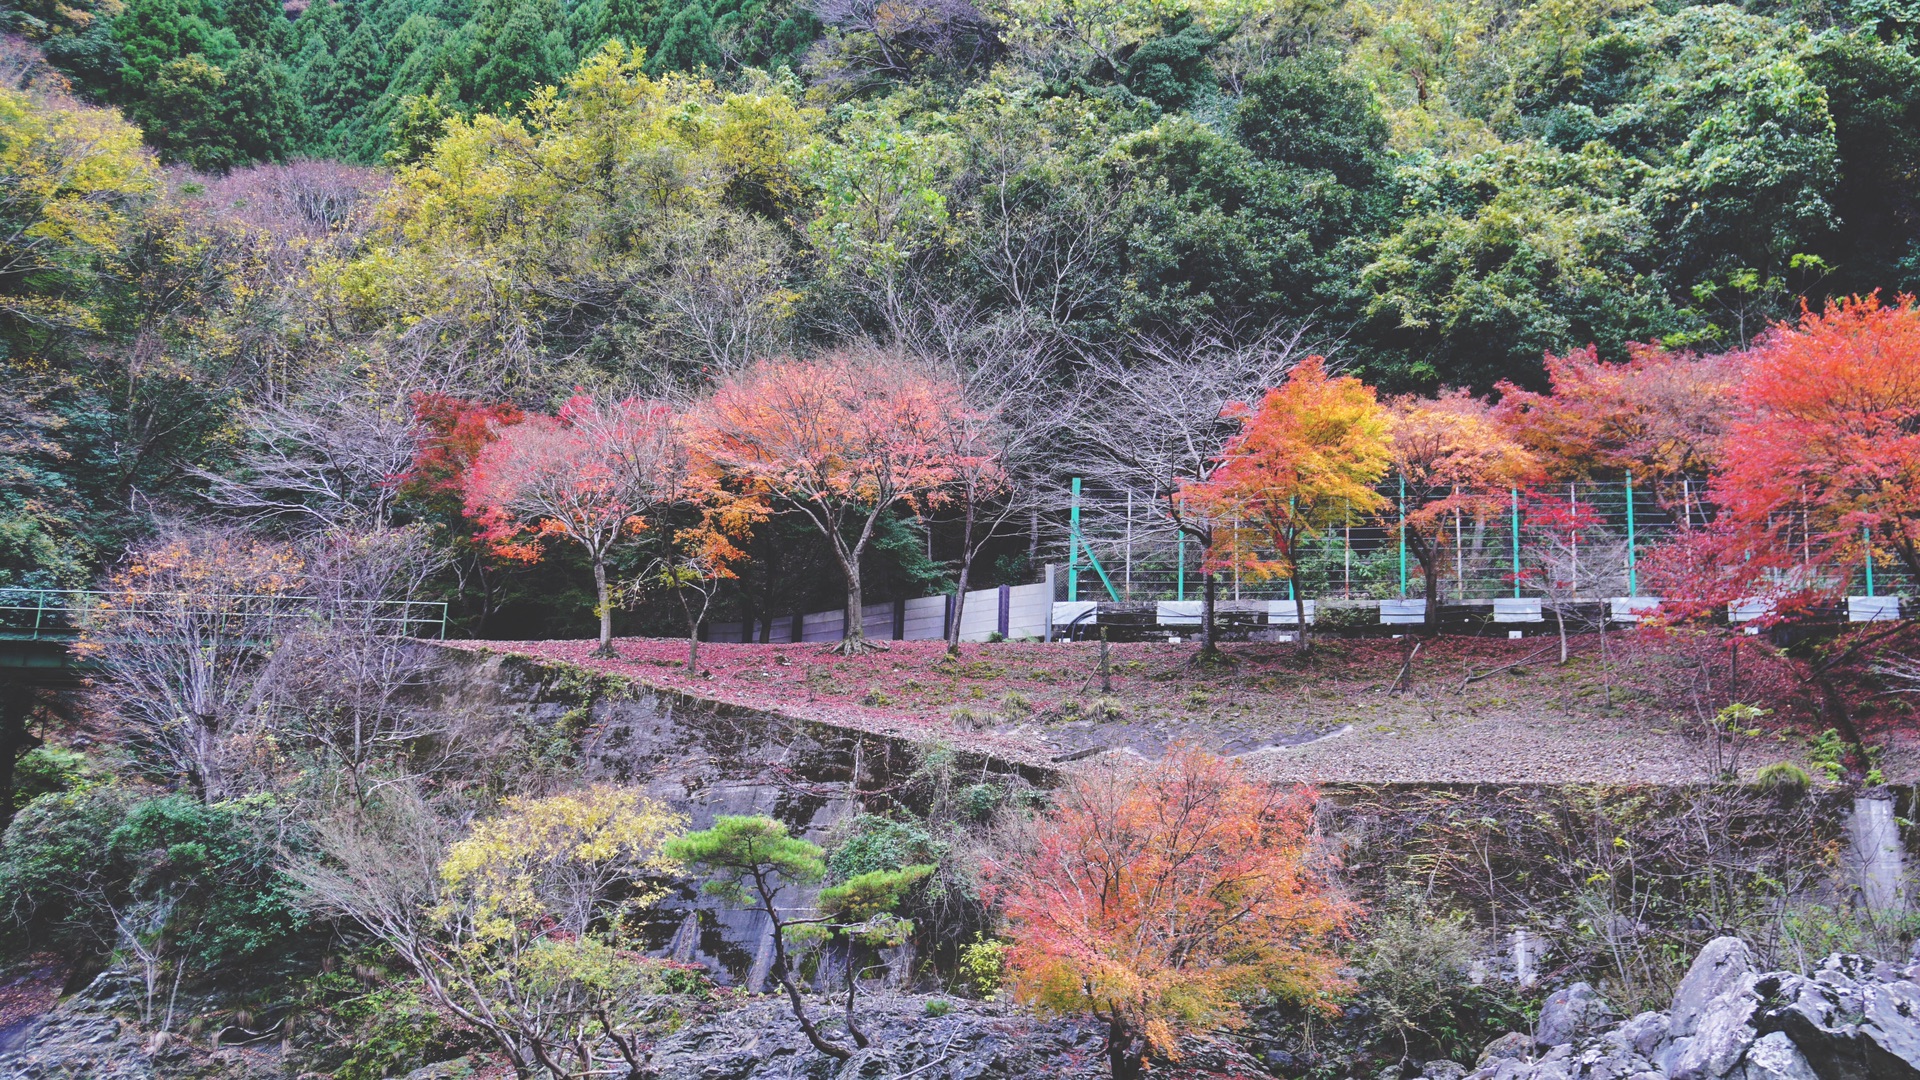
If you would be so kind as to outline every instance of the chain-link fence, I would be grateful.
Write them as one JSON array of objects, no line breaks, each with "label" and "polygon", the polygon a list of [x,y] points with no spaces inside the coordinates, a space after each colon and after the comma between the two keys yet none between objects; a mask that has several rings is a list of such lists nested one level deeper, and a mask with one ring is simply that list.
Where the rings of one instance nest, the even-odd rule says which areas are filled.
[{"label": "chain-link fence", "polygon": [[[1439,520],[1435,560],[1442,600],[1449,602],[1515,597],[1609,598],[1648,595],[1643,573],[1648,555],[1685,527],[1709,524],[1713,514],[1698,480],[1680,479],[1658,483],[1576,482],[1488,494]],[[1385,599],[1424,596],[1423,568],[1397,525],[1405,513],[1417,511],[1430,494],[1405,491],[1395,479],[1377,489],[1388,505],[1384,511],[1322,530],[1299,541],[1300,563],[1295,580],[1263,573],[1259,562],[1268,551],[1258,542],[1222,546],[1244,549],[1217,567],[1220,596],[1227,599],[1282,599],[1301,589],[1307,597]],[[1174,600],[1198,598],[1204,583],[1201,546],[1179,535],[1161,504],[1133,492],[1085,489],[1075,512],[1069,507],[1069,536],[1080,535],[1082,544],[1070,543],[1064,596],[1077,599]],[[1882,558],[1873,568],[1856,567],[1847,592],[1859,596],[1915,595],[1915,585],[1898,565]],[[1791,544],[1805,534],[1789,518],[1783,533]],[[1251,536],[1247,523],[1228,520],[1214,524]]]}]

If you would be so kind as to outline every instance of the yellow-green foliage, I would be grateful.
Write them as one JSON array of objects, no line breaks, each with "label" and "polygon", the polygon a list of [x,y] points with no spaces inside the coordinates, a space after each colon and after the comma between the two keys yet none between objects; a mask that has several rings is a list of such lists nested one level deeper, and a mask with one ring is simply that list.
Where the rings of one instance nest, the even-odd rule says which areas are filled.
[{"label": "yellow-green foliage", "polygon": [[155,190],[156,168],[141,146],[141,132],[122,121],[117,113],[46,95],[0,87],[0,223],[0,262],[9,286],[0,288],[0,314],[36,324],[96,330],[100,321],[89,307],[55,295],[46,287],[56,279],[90,276],[101,261],[119,256],[132,202]]},{"label": "yellow-green foliage", "polygon": [[560,87],[543,87],[527,102],[523,115],[454,117],[427,157],[401,173],[380,207],[381,230],[359,255],[315,269],[315,282],[367,327],[405,328],[423,319],[450,319],[506,337],[538,325],[534,310],[545,296],[601,296],[615,304],[639,280],[672,310],[688,273],[726,284],[743,306],[729,315],[769,327],[784,320],[797,297],[781,284],[784,249],[766,215],[795,212],[804,186],[798,163],[815,130],[817,115],[771,81],[724,93],[709,80],[679,73],[652,79],[641,71],[642,55],[615,41],[589,58]]},{"label": "yellow-green foliage", "polygon": [[627,884],[621,908],[649,906],[664,893],[641,880],[678,872],[680,864],[660,853],[661,844],[685,828],[687,819],[633,790],[597,786],[580,791],[543,798],[509,798],[499,814],[476,825],[470,835],[450,847],[439,869],[445,892],[435,914],[440,923],[470,928],[475,943],[502,944],[520,936],[530,924],[551,922],[577,936],[604,915],[613,886]]}]

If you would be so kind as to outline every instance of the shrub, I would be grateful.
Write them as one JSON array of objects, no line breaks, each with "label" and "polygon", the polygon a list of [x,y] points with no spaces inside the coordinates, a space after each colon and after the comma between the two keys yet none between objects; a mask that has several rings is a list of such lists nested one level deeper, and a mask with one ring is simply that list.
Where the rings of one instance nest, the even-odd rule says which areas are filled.
[{"label": "shrub", "polygon": [[1434,911],[1419,894],[1403,893],[1389,898],[1372,925],[1358,959],[1363,989],[1377,1016],[1400,1041],[1403,1055],[1421,1047],[1451,1058],[1471,1054],[1501,1030],[1511,1011],[1470,982],[1469,971],[1482,946],[1481,936],[1464,913]]},{"label": "shrub", "polygon": [[963,787],[957,792],[954,800],[955,810],[963,820],[974,822],[984,821],[991,816],[1005,798],[1005,792],[999,785],[988,783],[979,783]]},{"label": "shrub", "polygon": [[1258,988],[1283,1003],[1314,1006],[1342,984],[1329,939],[1346,925],[1350,910],[1312,867],[1308,845],[1314,799],[1309,788],[1287,789],[1248,777],[1235,763],[1197,751],[1177,749],[1160,762],[1120,762],[1074,774],[1060,792],[1055,811],[1037,823],[1031,846],[996,858],[983,868],[989,892],[1005,911],[1009,939],[1008,980],[1022,998],[1055,1013],[1093,1015],[1106,1023],[1109,1063],[1116,1078],[1138,1077],[1147,1052],[1171,1050],[1195,1032],[1244,1024],[1248,992]]},{"label": "shrub", "polygon": [[1758,770],[1755,779],[1755,785],[1763,790],[1778,792],[1793,792],[1804,791],[1812,785],[1812,778],[1805,770],[1790,762],[1783,761],[1767,765]]},{"label": "shrub", "polygon": [[937,864],[945,858],[950,845],[935,839],[922,822],[873,815],[860,815],[848,824],[848,835],[833,850],[826,860],[827,877],[834,882],[845,881],[870,872],[896,870],[917,864]]},{"label": "shrub", "polygon": [[930,1018],[936,1018],[948,1015],[952,1010],[952,1003],[944,999],[929,999],[924,1005],[924,1015]]},{"label": "shrub", "polygon": [[1006,941],[977,934],[974,942],[961,947],[957,968],[957,982],[982,999],[990,998],[999,992],[1004,983],[1006,959],[1009,947]]},{"label": "shrub", "polygon": [[85,755],[63,747],[43,745],[30,750],[16,762],[14,778],[14,807],[15,812],[39,796],[72,790],[85,784],[89,778]]},{"label": "shrub", "polygon": [[876,687],[868,690],[862,699],[862,704],[869,706],[880,707],[893,705],[896,701],[892,696],[882,689]]}]

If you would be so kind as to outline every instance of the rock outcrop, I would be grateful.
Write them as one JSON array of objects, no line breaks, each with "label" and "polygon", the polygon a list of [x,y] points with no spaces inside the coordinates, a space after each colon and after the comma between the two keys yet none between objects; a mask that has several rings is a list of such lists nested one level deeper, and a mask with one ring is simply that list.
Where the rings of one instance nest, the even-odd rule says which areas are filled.
[{"label": "rock outcrop", "polygon": [[[1751,952],[1736,938],[1712,941],[1695,960],[1667,1012],[1646,1012],[1599,1031],[1606,1007],[1589,985],[1577,983],[1549,997],[1532,1039],[1516,1032],[1491,1042],[1465,1080],[1920,1080],[1920,961],[1903,969],[1858,957],[1835,955],[1811,975],[1757,972]],[[1435,1080],[1460,1068],[1452,1063],[1434,1063],[1425,1072]]]}]

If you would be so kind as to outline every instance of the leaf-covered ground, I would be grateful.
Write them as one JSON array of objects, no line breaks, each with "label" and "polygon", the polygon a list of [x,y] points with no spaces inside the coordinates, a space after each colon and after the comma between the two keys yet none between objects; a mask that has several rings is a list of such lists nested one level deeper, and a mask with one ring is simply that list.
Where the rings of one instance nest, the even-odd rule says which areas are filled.
[{"label": "leaf-covered ground", "polygon": [[[1682,782],[1707,778],[1730,764],[1745,773],[1778,759],[1805,760],[1812,710],[1800,689],[1798,664],[1758,640],[1675,633],[1608,634],[1604,663],[1598,635],[1577,636],[1564,666],[1553,638],[1441,637],[1422,643],[1401,689],[1394,689],[1409,644],[1403,639],[1326,640],[1303,660],[1289,644],[1225,645],[1226,663],[1204,667],[1191,645],[1121,644],[1110,646],[1111,690],[1102,691],[1098,644],[1017,642],[967,645],[953,658],[940,642],[887,642],[884,650],[846,658],[817,645],[703,644],[697,674],[685,670],[686,643],[671,639],[619,639],[614,659],[595,657],[593,641],[459,643],[571,664],[725,702],[918,739],[939,739],[1026,761],[1069,762],[1112,750],[1154,755],[1181,741],[1240,756],[1278,778],[1426,782],[1527,781]],[[1728,700],[1771,709],[1759,736],[1743,736],[1716,751],[1702,720]]]}]

